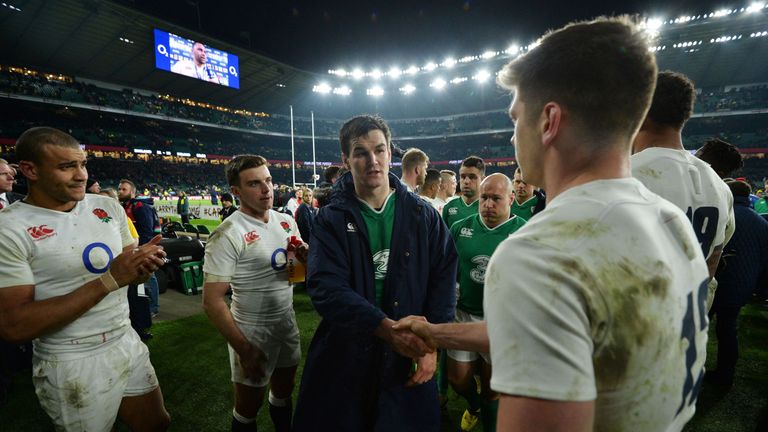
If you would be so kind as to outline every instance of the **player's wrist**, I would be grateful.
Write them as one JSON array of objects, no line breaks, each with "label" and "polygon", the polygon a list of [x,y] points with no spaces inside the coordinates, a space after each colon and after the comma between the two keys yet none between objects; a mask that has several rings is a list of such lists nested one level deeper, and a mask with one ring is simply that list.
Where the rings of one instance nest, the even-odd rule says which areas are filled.
[{"label": "player's wrist", "polygon": [[110,270],[108,270],[98,279],[104,287],[107,294],[108,294],[120,288],[120,286],[112,275]]}]

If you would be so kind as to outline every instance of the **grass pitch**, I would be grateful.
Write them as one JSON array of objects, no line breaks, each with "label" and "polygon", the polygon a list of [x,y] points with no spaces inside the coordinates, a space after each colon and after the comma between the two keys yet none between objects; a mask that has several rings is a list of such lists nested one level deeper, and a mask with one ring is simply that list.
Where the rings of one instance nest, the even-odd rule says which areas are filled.
[{"label": "grass pitch", "polygon": [[[227,349],[224,341],[203,313],[191,317],[156,324],[152,329],[155,337],[148,345],[163,391],[166,406],[172,417],[171,431],[228,431],[233,403]],[[705,385],[699,398],[696,415],[684,430],[692,432],[752,432],[768,430],[768,351],[764,348],[768,337],[768,311],[749,304],[743,311],[740,324],[741,357],[739,361],[735,386],[728,392],[724,393]],[[53,431],[52,425],[40,407],[31,384],[30,371],[26,370],[15,377],[13,390],[7,403],[0,408],[0,431]],[[320,319],[305,292],[297,292],[293,298],[301,334],[301,340],[304,356]],[[442,423],[442,431],[455,431],[459,429],[459,421],[467,404],[452,392]],[[273,431],[267,410],[263,406],[258,418],[258,428],[262,431]],[[714,329],[711,327],[707,367],[714,367],[715,348]],[[303,367],[303,360],[298,369],[296,396]],[[122,424],[117,430],[127,430]],[[482,431],[480,424],[475,430]]]}]

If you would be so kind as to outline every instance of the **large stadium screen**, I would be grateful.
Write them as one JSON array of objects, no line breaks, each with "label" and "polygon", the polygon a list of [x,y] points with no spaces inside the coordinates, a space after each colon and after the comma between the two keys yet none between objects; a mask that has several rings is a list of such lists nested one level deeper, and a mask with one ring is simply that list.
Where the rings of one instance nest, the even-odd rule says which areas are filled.
[{"label": "large stadium screen", "polygon": [[200,42],[178,36],[158,29],[154,29],[156,64],[157,68],[205,81],[239,89],[239,60],[237,56],[208,46]]}]

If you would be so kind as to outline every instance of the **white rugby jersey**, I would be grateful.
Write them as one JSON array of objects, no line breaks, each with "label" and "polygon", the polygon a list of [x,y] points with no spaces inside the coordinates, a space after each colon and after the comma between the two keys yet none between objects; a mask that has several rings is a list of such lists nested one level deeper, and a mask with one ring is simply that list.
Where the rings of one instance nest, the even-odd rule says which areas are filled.
[{"label": "white rugby jersey", "polygon": [[691,222],[704,254],[708,259],[715,247],[727,243],[735,229],[735,219],[733,211],[733,196],[728,187],[710,166],[685,150],[652,147],[635,154],[631,158],[632,174],[650,190],[676,205],[686,214]]},{"label": "white rugby jersey", "polygon": [[[69,213],[46,209],[18,201],[0,213],[0,288],[23,285],[35,285],[35,301],[65,295],[106,273],[113,259],[134,242],[128,228],[125,211],[115,199],[94,194],[87,194]],[[123,288],[111,293],[74,321],[51,333],[42,336],[34,341],[35,354],[44,359],[68,359],[86,356],[98,347],[106,347],[109,341],[116,340],[130,326],[127,299],[127,290]]]},{"label": "white rugby jersey", "polygon": [[491,387],[500,393],[560,401],[595,401],[595,431],[679,431],[695,411],[695,402],[704,374],[708,323],[705,306],[708,275],[706,263],[692,228],[679,208],[655,195],[634,178],[595,181],[569,189],[551,201],[545,210],[499,245],[487,268],[484,299],[493,368]]},{"label": "white rugby jersey", "polygon": [[295,220],[288,215],[269,210],[269,222],[265,223],[240,211],[235,212],[222,223],[210,236],[206,245],[204,267],[204,273],[231,278],[230,283],[233,292],[231,310],[235,321],[247,324],[259,324],[283,317],[285,312],[292,307],[292,288],[288,282],[287,265],[287,248],[289,237],[294,236],[301,238]]}]

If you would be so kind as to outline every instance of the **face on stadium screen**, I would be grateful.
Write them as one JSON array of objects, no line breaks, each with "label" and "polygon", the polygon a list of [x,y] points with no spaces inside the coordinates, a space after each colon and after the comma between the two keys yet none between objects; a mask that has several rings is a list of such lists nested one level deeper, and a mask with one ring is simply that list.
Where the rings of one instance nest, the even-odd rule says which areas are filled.
[{"label": "face on stadium screen", "polygon": [[86,168],[86,155],[80,148],[70,148],[51,145],[44,145],[39,164],[35,164],[37,177],[35,181],[35,187],[40,189],[49,199],[63,204],[83,200],[85,196],[85,191],[88,174]]},{"label": "face on stadium screen", "polygon": [[[342,155],[343,162],[351,172],[353,177],[356,189],[363,188],[367,191],[372,191],[380,187],[388,187],[388,173],[391,156],[390,148],[382,131],[378,130],[372,130],[368,134],[352,140],[349,157]],[[358,190],[358,194],[365,191]]]},{"label": "face on stadium screen", "polygon": [[256,217],[262,217],[273,205],[273,188],[271,175],[266,165],[263,165],[258,167],[247,169],[239,173],[239,186],[233,186],[233,192],[240,197],[241,203],[241,210],[250,215]]}]

